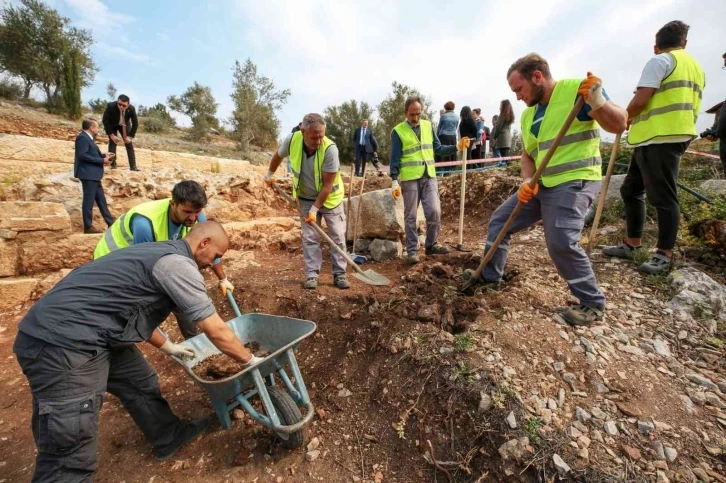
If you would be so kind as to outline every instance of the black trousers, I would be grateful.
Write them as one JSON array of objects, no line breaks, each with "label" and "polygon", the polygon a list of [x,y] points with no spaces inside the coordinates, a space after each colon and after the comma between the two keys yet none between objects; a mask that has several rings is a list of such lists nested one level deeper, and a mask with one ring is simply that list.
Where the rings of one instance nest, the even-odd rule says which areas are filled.
[{"label": "black trousers", "polygon": [[657,248],[671,249],[675,246],[680,220],[680,208],[678,202],[677,184],[680,159],[690,142],[654,144],[635,148],[627,174],[620,191],[625,207],[628,238],[642,238],[646,215],[645,198],[656,208],[658,225],[658,239]]},{"label": "black trousers", "polygon": [[372,153],[367,153],[365,145],[356,144],[355,163],[355,176],[362,175],[363,169],[364,164],[368,162],[372,157]]},{"label": "black trousers", "polygon": [[[130,169],[135,171],[136,167],[135,152],[134,153],[133,141],[127,144],[124,143],[122,137],[123,133],[122,126],[116,126],[115,131],[111,133],[117,135],[121,139],[121,143],[125,146],[127,154]],[[109,137],[108,151],[116,154],[117,145]],[[111,168],[117,168],[116,160],[116,156],[112,160]],[[127,133],[128,131],[128,125],[127,127]]]},{"label": "black trousers", "polygon": [[[456,135],[439,135],[439,139],[442,145],[457,145],[457,140]],[[454,153],[448,156],[440,156],[440,161],[457,161],[457,156],[456,151]],[[452,169],[450,167],[446,169]]]},{"label": "black trousers", "polygon": [[89,482],[97,467],[99,414],[105,393],[109,392],[119,398],[147,439],[155,449],[169,445],[185,426],[174,414],[161,394],[156,373],[136,346],[115,350],[98,349],[93,351],[71,350],[53,345],[19,332],[13,348],[21,368],[28,380],[33,397],[32,430],[38,451],[32,482]]},{"label": "black trousers", "polygon": [[93,215],[92,211],[95,202],[98,206],[99,210],[103,218],[109,227],[114,222],[114,218],[108,208],[101,180],[87,180],[81,179],[83,193],[82,206],[82,212],[84,229],[92,227]]},{"label": "black trousers", "polygon": [[721,138],[720,141],[719,155],[723,166],[724,176],[726,176],[726,138]]}]

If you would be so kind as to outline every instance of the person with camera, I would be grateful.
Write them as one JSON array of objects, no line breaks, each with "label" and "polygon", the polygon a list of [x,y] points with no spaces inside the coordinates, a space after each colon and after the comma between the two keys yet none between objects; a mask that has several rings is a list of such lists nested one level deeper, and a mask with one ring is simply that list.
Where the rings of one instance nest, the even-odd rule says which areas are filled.
[{"label": "person with camera", "polygon": [[685,50],[689,26],[681,21],[671,21],[662,27],[655,35],[654,57],[649,60],[644,69],[633,98],[627,108],[629,119],[628,145],[635,147],[627,174],[620,191],[625,207],[627,236],[619,246],[604,247],[603,252],[606,256],[633,259],[633,252],[641,246],[646,214],[645,198],[657,209],[658,239],[655,252],[651,258],[639,266],[639,271],[648,274],[657,274],[669,270],[673,263],[673,249],[676,242],[680,219],[677,186],[680,159],[697,133],[695,126],[700,107],[702,93],[705,86],[705,73],[697,61]]},{"label": "person with camera", "polygon": [[[705,138],[711,141],[720,140],[719,154],[723,167],[725,177],[726,175],[726,100],[721,105],[720,109],[715,118],[714,125],[699,135],[701,138]],[[721,69],[726,69],[726,52],[722,56],[724,65]]]}]

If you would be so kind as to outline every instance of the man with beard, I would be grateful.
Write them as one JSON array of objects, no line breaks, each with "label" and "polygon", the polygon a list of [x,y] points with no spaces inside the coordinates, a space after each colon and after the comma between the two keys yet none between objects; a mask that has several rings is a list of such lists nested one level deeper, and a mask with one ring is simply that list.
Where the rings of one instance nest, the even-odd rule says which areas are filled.
[{"label": "man with beard", "polygon": [[94,142],[99,130],[98,123],[92,119],[83,119],[81,131],[75,141],[74,177],[80,179],[83,192],[82,209],[84,233],[102,233],[100,229],[92,227],[94,202],[98,205],[99,211],[110,228],[115,219],[108,208],[101,180],[104,174],[104,167],[109,166],[114,154],[109,152],[103,155],[98,147]]},{"label": "man with beard", "polygon": [[[492,245],[518,202],[523,204],[522,209],[477,282],[485,287],[496,288],[501,284],[512,234],[526,229],[542,219],[548,251],[559,273],[565,280],[580,304],[564,311],[562,315],[566,322],[572,325],[590,325],[593,321],[602,320],[605,308],[605,297],[599,289],[589,258],[578,243],[586,212],[601,187],[600,127],[611,133],[620,133],[626,128],[627,112],[607,99],[600,79],[589,73],[586,79],[566,79],[557,81],[552,78],[547,60],[533,53],[518,59],[509,69],[507,77],[511,90],[529,106],[522,115],[521,124],[524,147],[521,163],[521,174],[524,179],[517,194],[509,198],[495,211],[490,220],[485,251]],[[543,159],[577,100],[581,95],[586,103],[578,114],[552,157],[539,182],[533,189],[529,187],[531,178]],[[473,271],[466,271],[465,276],[471,277]]]}]

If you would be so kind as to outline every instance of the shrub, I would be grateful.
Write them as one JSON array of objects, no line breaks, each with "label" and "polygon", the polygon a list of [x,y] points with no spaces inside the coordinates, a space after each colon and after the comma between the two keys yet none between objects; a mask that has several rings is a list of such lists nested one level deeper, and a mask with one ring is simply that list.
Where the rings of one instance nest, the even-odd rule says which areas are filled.
[{"label": "shrub", "polygon": [[107,101],[100,98],[89,100],[88,105],[90,110],[94,113],[99,114],[103,114],[107,105]]},{"label": "shrub", "polygon": [[20,99],[23,95],[23,87],[18,83],[10,80],[4,79],[6,80],[0,80],[0,98],[4,98],[13,101]]},{"label": "shrub", "polygon": [[160,133],[166,131],[168,126],[166,122],[162,119],[158,117],[149,117],[140,119],[140,126],[145,132],[154,133]]}]

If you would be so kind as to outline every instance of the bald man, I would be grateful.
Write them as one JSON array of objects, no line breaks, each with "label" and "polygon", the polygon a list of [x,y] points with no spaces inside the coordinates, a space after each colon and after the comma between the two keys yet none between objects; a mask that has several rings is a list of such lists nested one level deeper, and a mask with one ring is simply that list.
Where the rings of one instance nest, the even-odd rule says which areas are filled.
[{"label": "bald man", "polygon": [[209,267],[228,250],[228,236],[219,223],[208,221],[196,225],[184,239],[140,245],[118,250],[75,269],[34,305],[20,323],[14,347],[18,361],[28,380],[33,397],[32,428],[38,451],[33,481],[89,481],[96,470],[98,442],[97,430],[99,415],[105,393],[109,392],[119,398],[152,446],[157,460],[166,460],[186,443],[203,433],[211,421],[204,417],[185,424],[174,414],[161,394],[156,373],[135,345],[144,340],[170,355],[183,358],[194,357],[193,351],[171,342],[157,328],[175,308],[194,321],[220,351],[249,367],[262,361],[250,353],[219,316],[206,292],[200,269]]}]

